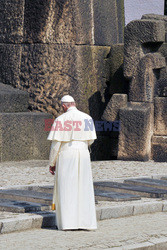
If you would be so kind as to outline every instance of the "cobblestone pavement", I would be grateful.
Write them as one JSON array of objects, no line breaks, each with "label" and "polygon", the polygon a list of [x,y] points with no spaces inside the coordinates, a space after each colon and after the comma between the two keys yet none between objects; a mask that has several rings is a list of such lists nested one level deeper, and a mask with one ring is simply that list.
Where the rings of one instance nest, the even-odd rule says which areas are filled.
[{"label": "cobblestone pavement", "polygon": [[[136,249],[143,244],[144,246],[148,245],[150,246],[154,244],[158,243],[162,241],[167,241],[167,213],[157,213],[153,214],[150,214],[131,217],[107,220],[98,222],[98,230],[94,231],[58,231],[55,229],[35,229],[22,232],[18,232],[9,234],[1,235],[0,238],[0,249],[3,250],[7,249],[10,250],[23,250],[35,249],[39,250],[46,249],[66,249],[70,250],[80,249],[93,250],[115,248],[120,247],[117,249]],[[158,249],[167,249],[167,244],[165,248],[155,248]],[[129,246],[133,246],[133,248],[129,248]]]},{"label": "cobblestone pavement", "polygon": [[[0,187],[14,185],[19,185],[40,184],[53,184],[54,178],[48,171],[48,161],[46,160],[41,161],[35,160],[30,161],[14,162],[6,162],[0,163]],[[92,162],[92,168],[93,176],[94,180],[101,180],[117,178],[122,178],[144,176],[163,175],[167,175],[167,163],[159,163],[151,161],[147,162],[143,162],[131,161],[133,162],[125,161],[100,161],[98,162]]]}]

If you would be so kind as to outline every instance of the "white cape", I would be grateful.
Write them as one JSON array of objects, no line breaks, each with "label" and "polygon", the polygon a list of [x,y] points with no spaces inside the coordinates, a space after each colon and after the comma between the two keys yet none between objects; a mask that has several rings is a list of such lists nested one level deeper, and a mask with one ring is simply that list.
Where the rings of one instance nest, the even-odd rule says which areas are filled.
[{"label": "white cape", "polygon": [[74,140],[78,140],[85,141],[97,139],[94,124],[92,118],[88,115],[80,111],[75,107],[70,107],[67,112],[56,118],[52,126],[51,130],[47,139],[49,140],[66,141],[66,142]]}]

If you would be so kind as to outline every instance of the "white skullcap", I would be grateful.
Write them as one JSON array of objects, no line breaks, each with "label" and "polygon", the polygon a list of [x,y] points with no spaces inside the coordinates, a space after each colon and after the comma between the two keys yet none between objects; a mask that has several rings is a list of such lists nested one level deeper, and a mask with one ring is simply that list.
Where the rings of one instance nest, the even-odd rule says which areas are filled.
[{"label": "white skullcap", "polygon": [[73,97],[69,95],[66,95],[62,97],[61,101],[62,103],[71,102],[75,102],[75,101]]}]

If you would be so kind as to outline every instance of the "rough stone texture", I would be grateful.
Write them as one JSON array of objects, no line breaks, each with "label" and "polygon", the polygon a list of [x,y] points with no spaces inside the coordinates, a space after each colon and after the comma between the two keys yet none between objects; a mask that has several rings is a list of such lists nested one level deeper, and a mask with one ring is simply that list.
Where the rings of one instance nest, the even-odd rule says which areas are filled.
[{"label": "rough stone texture", "polygon": [[155,96],[162,97],[167,97],[167,80],[166,78],[162,78],[158,80],[155,85]]},{"label": "rough stone texture", "polygon": [[69,93],[74,96],[74,97],[78,103],[79,108],[86,112],[90,112],[94,119],[99,119],[101,116],[104,109],[105,98],[106,80],[105,59],[109,53],[110,47],[100,46],[84,46],[36,44],[28,45],[23,45],[21,50],[20,45],[8,45],[4,44],[0,46],[1,53],[0,62],[0,69],[1,75],[0,80],[4,83],[11,84],[16,87],[27,91],[30,96],[30,105],[32,110],[38,110],[51,113],[55,116],[61,113],[60,106],[60,100],[63,95]]},{"label": "rough stone texture", "polygon": [[0,113],[7,112],[5,113],[12,112],[24,112],[28,111],[28,94],[27,92],[16,89],[15,89],[11,86],[0,83]]},{"label": "rough stone texture", "polygon": [[112,144],[111,138],[107,136],[102,136],[100,135],[95,141],[92,145],[91,148],[92,153],[91,154],[91,160],[96,161],[100,160],[104,160],[107,159],[107,160],[111,159],[111,158],[113,154],[113,149],[114,147],[116,151],[116,145],[115,148]]},{"label": "rough stone texture", "polygon": [[124,48],[124,44],[113,44],[112,46],[111,44],[111,49],[109,54],[106,60],[106,68],[108,69],[107,74],[108,72],[107,79],[109,86],[109,91],[110,95],[114,94],[115,93],[124,93],[126,88],[125,81],[123,74],[123,66]]},{"label": "rough stone texture", "polygon": [[0,43],[21,43],[23,40],[23,35],[24,15],[24,0],[14,0],[10,1],[6,0],[1,0],[0,5],[0,13],[1,17],[0,22]]},{"label": "rough stone texture", "polygon": [[[167,33],[167,16],[165,15],[150,14],[147,14],[143,15],[141,19],[148,19],[157,20],[164,21],[165,25],[165,33]],[[167,34],[165,34],[165,39],[167,42]]]},{"label": "rough stone texture", "polygon": [[54,1],[50,0],[34,0],[33,2],[30,0],[22,1],[24,0],[15,0],[11,2],[7,0],[2,0],[0,4],[1,21],[0,22],[0,42],[5,43],[19,43],[23,42],[34,43],[61,43],[84,44],[109,45],[113,43],[123,42],[124,16],[124,7],[123,0],[114,0],[110,1],[104,0],[97,1],[91,0],[58,0]]},{"label": "rough stone texture", "polygon": [[152,139],[152,157],[154,161],[161,162],[166,162],[167,160],[167,136],[153,136]]},{"label": "rough stone texture", "polygon": [[120,108],[128,106],[127,105],[127,95],[125,94],[114,94],[110,100],[103,114],[102,119],[109,121],[118,121],[119,119],[119,112]]},{"label": "rough stone texture", "polygon": [[[63,94],[74,94],[79,104],[79,108],[86,112],[90,112],[96,120],[100,118],[106,104],[106,77],[106,69],[105,60],[109,52],[109,47],[105,46],[118,42],[122,42],[124,25],[123,0],[114,0],[110,1],[104,0],[97,1],[89,0],[62,0],[58,1],[46,0],[30,0],[24,1],[20,0],[16,2],[15,0],[11,3],[7,0],[3,0],[0,4],[0,10],[3,16],[0,22],[2,27],[0,34],[0,81],[28,91],[30,94],[30,109],[35,110],[46,111],[56,116],[61,113],[59,100]],[[104,46],[91,46],[89,45],[100,45]]]},{"label": "rough stone texture", "polygon": [[166,66],[165,59],[160,53],[148,53],[142,58],[137,66],[137,68],[134,75],[133,74],[132,80],[130,84],[129,99],[130,101],[139,102],[153,102],[154,100],[154,87],[157,80],[156,75],[154,72],[154,69],[160,69]]},{"label": "rough stone texture", "polygon": [[124,1],[116,0],[110,0],[112,1],[104,0],[97,0],[99,1],[94,0],[93,2],[94,20],[94,36],[95,44],[100,45],[108,45],[123,42],[123,37],[124,17]]},{"label": "rough stone texture", "polygon": [[90,112],[94,119],[98,119],[101,117],[104,107],[106,82],[105,71],[105,59],[110,49],[109,47],[80,46],[60,45],[43,45],[38,44],[34,45],[28,45],[24,46],[24,50],[22,55],[20,83],[19,88],[27,90],[30,94],[30,104],[33,110],[37,109],[41,111],[47,111],[55,116],[60,115],[60,99],[63,95],[68,93],[74,96],[77,102],[79,109],[88,113]]},{"label": "rough stone texture", "polygon": [[1,156],[0,161],[4,161],[34,159],[47,159],[49,156],[50,144],[47,140],[48,131],[45,131],[45,119],[51,118],[51,116],[47,114],[28,112],[23,112],[21,113],[1,113],[0,116],[0,147]]},{"label": "rough stone texture", "polygon": [[167,97],[156,97],[154,101],[154,111],[155,115],[154,122],[154,134],[157,135],[167,135]]},{"label": "rough stone texture", "polygon": [[121,207],[120,206],[116,206],[111,209],[112,208],[107,208],[102,210],[101,216],[101,220],[115,218],[119,218],[121,214],[123,217],[128,216],[132,216],[133,214],[133,206],[126,205]]},{"label": "rough stone texture", "polygon": [[146,53],[150,51],[150,46],[153,42],[155,44],[153,45],[154,51],[158,50],[158,49],[161,44],[161,43],[165,41],[165,25],[163,21],[151,20],[136,20],[131,22],[125,27],[124,48],[124,76],[129,79],[133,77],[135,70],[140,60]]},{"label": "rough stone texture", "polygon": [[125,160],[135,160],[146,161],[150,158],[151,138],[152,133],[151,130],[151,108],[149,104],[145,104],[139,103],[137,104],[128,104],[128,106],[120,109],[120,114],[121,128],[119,138],[119,144],[118,159]]},{"label": "rough stone texture", "polygon": [[21,45],[17,44],[0,44],[0,81],[3,83],[11,85],[16,87],[19,85],[20,79],[20,65],[21,59],[22,49]]},{"label": "rough stone texture", "polygon": [[162,212],[163,205],[162,203],[152,202],[150,203],[145,204],[147,203],[143,204],[145,205],[141,204],[136,204],[134,207],[133,215],[142,214],[151,213]]}]

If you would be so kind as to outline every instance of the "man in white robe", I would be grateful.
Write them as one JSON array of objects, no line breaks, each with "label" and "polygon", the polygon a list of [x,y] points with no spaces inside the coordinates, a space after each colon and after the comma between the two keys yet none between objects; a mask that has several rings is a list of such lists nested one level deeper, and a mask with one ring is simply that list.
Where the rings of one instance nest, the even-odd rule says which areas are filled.
[{"label": "man in white robe", "polygon": [[48,137],[48,140],[52,140],[49,161],[51,175],[54,174],[56,165],[56,175],[54,187],[56,191],[53,198],[56,202],[56,216],[57,226],[59,230],[82,229],[93,230],[97,228],[95,204],[93,184],[90,156],[88,146],[91,145],[96,138],[96,134],[94,124],[92,118],[88,115],[78,110],[75,105],[73,97],[66,95],[61,100],[62,106],[65,113],[58,117],[54,122]]}]

